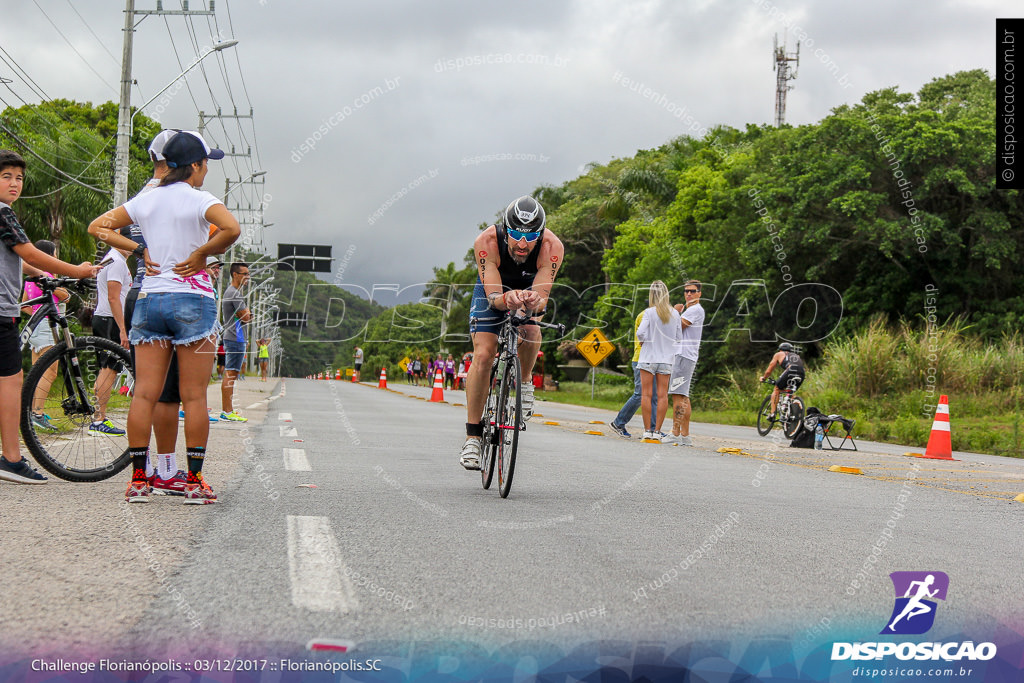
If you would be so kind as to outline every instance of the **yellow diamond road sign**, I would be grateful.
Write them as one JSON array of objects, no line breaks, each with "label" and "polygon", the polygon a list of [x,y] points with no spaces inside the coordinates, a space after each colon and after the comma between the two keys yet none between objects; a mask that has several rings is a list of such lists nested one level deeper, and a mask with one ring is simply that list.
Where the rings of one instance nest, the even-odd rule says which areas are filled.
[{"label": "yellow diamond road sign", "polygon": [[407,372],[408,366],[412,359],[405,357],[399,363],[400,368],[403,373]]},{"label": "yellow diamond road sign", "polygon": [[613,351],[614,347],[605,336],[600,329],[596,328],[586,334],[584,338],[577,343],[577,348],[587,361],[593,366],[597,365]]}]

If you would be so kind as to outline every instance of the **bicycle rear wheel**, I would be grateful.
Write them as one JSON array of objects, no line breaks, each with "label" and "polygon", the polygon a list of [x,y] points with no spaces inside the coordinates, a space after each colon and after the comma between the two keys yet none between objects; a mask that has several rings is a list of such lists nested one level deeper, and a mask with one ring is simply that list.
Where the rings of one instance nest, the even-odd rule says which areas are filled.
[{"label": "bicycle rear wheel", "polygon": [[774,420],[771,419],[771,395],[767,395],[758,412],[756,425],[757,431],[760,436],[764,436],[768,434],[774,426]]},{"label": "bicycle rear wheel", "polygon": [[[128,351],[113,342],[103,338],[88,336],[75,338],[73,350],[63,341],[44,353],[31,368],[24,382],[22,398],[21,433],[28,449],[40,466],[56,476],[69,481],[92,482],[104,480],[123,470],[129,463],[127,435],[103,434],[90,437],[89,429],[98,405],[97,388],[111,388],[105,416],[116,425],[125,426],[130,403],[130,394],[134,381]],[[42,414],[48,418],[49,428],[32,420],[33,404],[42,401]]]},{"label": "bicycle rear wheel", "polygon": [[794,396],[790,401],[789,413],[786,421],[783,426],[784,435],[788,438],[794,438],[799,430],[803,420],[804,414],[804,404],[800,397]]},{"label": "bicycle rear wheel", "polygon": [[497,374],[498,365],[496,361],[492,366],[487,397],[482,421],[484,430],[483,434],[480,465],[482,485],[485,490],[489,488],[492,482],[495,466],[495,454],[497,446],[497,420],[496,416],[499,387],[497,380]]},{"label": "bicycle rear wheel", "polygon": [[502,498],[506,498],[510,491],[514,472],[519,432],[522,424],[521,383],[519,357],[513,356],[505,367],[499,395],[497,429],[498,427],[497,459],[499,482],[499,492]]}]

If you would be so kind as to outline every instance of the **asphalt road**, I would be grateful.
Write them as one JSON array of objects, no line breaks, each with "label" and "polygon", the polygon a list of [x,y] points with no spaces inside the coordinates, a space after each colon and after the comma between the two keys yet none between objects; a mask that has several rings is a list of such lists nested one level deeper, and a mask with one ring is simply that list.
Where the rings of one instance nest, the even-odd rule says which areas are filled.
[{"label": "asphalt road", "polygon": [[[125,509],[119,503],[124,481],[90,485],[53,482],[45,487],[0,486],[4,555],[28,592],[0,607],[4,647],[47,652],[181,658],[259,653],[297,654],[318,637],[350,641],[358,652],[399,655],[400,643],[443,641],[482,651],[524,641],[565,651],[598,640],[657,643],[788,638],[796,650],[839,638],[871,639],[884,626],[893,606],[892,570],[937,570],[949,574],[950,590],[935,637],[963,632],[979,641],[1001,624],[1016,623],[1022,606],[1024,553],[1019,540],[1024,463],[994,456],[958,454],[959,461],[926,461],[901,455],[907,449],[862,443],[858,452],[809,452],[757,437],[753,429],[694,425],[694,448],[627,441],[611,435],[608,412],[542,402],[521,441],[512,495],[504,500],[457,464],[465,417],[461,392],[447,392],[448,403],[428,403],[429,389],[392,385],[393,391],[343,382],[288,380],[286,386],[243,382],[251,423],[215,426],[209,478],[222,499],[216,506],[186,507],[170,496]],[[835,464],[861,468],[860,476],[829,471]]]}]

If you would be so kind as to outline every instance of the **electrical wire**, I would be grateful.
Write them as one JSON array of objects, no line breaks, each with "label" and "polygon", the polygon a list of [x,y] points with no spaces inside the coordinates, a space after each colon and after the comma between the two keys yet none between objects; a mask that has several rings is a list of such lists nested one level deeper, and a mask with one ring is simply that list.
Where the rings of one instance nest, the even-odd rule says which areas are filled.
[{"label": "electrical wire", "polygon": [[121,63],[110,51],[104,43],[95,32],[74,5],[71,0],[65,0],[69,6],[80,19],[87,29],[110,57],[115,64],[119,68],[121,67]]},{"label": "electrical wire", "polygon": [[51,25],[68,45],[83,62],[101,81],[115,92],[119,90],[109,83],[78,50],[39,4],[37,0],[33,0],[33,4],[37,7]]}]

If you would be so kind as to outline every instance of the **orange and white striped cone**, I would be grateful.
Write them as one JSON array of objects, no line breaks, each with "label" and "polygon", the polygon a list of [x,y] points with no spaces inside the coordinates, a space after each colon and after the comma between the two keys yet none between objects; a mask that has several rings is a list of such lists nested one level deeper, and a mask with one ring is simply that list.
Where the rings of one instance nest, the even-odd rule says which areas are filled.
[{"label": "orange and white striped cone", "polygon": [[341,380],[341,374],[342,374],[340,369],[339,368],[336,372],[335,380]]},{"label": "orange and white striped cone", "polygon": [[432,394],[429,400],[431,402],[444,402],[443,389],[443,378],[442,371],[440,368],[436,371]]},{"label": "orange and white striped cone", "polygon": [[378,389],[387,389],[387,385],[386,368],[382,367],[378,385]]},{"label": "orange and white striped cone", "polygon": [[937,406],[931,431],[924,458],[934,459],[953,460],[952,455],[948,395],[941,395]]}]

